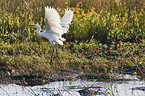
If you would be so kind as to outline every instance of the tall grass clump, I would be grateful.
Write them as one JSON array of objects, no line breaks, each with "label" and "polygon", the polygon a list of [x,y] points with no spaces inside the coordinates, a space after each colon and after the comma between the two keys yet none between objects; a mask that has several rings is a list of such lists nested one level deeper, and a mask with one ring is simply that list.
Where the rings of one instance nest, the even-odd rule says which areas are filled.
[{"label": "tall grass clump", "polygon": [[[70,30],[74,31],[67,34],[72,36],[71,37],[71,38],[68,36],[66,36],[67,40],[72,39],[72,41],[76,40],[76,39],[81,41],[84,40],[90,40],[92,37],[96,39],[96,40],[100,40],[101,42],[116,41],[122,41],[137,42],[135,41],[141,42],[140,39],[141,41],[144,37],[144,26],[143,22],[145,18],[142,16],[145,14],[143,9],[138,13],[135,12],[137,11],[132,11],[130,17],[128,16],[128,12],[125,12],[123,16],[121,13],[111,14],[111,12],[106,10],[104,11],[97,12],[96,13],[95,8],[92,8],[85,13],[85,12],[83,9],[79,8],[74,8],[74,17]],[[68,37],[70,38],[67,38]]]},{"label": "tall grass clump", "polygon": [[[125,41],[131,40],[130,41],[138,40],[138,38],[143,38],[144,36],[143,31],[144,33],[144,16],[145,12],[143,7],[141,10],[140,6],[142,6],[141,1],[137,3],[130,1],[124,2],[126,1],[120,0],[122,1],[101,1],[103,2],[96,0],[93,4],[91,3],[86,3],[90,1],[76,1],[78,0],[72,1],[70,0],[69,2],[61,1],[64,3],[60,3],[60,2],[56,0],[55,5],[53,0],[48,3],[44,3],[46,2],[45,0],[39,1],[28,1],[30,0],[24,1],[14,0],[13,2],[7,0],[2,2],[1,7],[1,18],[2,16],[0,24],[1,26],[1,32],[2,32],[1,36],[3,40],[9,40],[11,43],[16,41],[16,39],[19,41],[29,40],[36,41],[34,40],[39,40],[39,38],[34,31],[27,26],[28,24],[33,23],[39,23],[42,27],[42,29],[45,29],[44,20],[43,22],[44,16],[44,7],[47,6],[52,6],[57,7],[56,9],[58,10],[61,16],[65,12],[61,10],[69,5],[71,1],[72,6],[73,4],[72,8],[74,12],[74,18],[70,29],[70,33],[66,34],[66,39],[71,33],[71,38],[69,39],[73,41],[76,40],[87,40],[93,37],[102,41],[102,42],[111,41],[116,41],[120,40]],[[101,8],[95,7],[99,4],[97,3],[103,4],[104,2],[104,8],[106,8],[105,10]],[[117,8],[119,9],[114,9]],[[115,12],[112,11],[114,10]]]}]

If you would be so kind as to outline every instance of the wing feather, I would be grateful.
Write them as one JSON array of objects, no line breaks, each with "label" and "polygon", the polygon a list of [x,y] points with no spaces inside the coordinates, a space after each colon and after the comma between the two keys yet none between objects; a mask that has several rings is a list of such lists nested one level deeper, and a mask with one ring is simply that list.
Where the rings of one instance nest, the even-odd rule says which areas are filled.
[{"label": "wing feather", "polygon": [[62,17],[60,21],[60,25],[61,25],[63,29],[63,33],[66,33],[68,31],[69,25],[69,23],[70,25],[73,17],[73,11],[69,9],[65,9],[65,13],[63,17]]},{"label": "wing feather", "polygon": [[63,34],[63,30],[61,25],[60,24],[60,18],[58,12],[53,8],[47,6],[46,8],[45,6],[45,19],[44,19],[46,26],[46,32],[50,32],[51,33],[60,35]]}]

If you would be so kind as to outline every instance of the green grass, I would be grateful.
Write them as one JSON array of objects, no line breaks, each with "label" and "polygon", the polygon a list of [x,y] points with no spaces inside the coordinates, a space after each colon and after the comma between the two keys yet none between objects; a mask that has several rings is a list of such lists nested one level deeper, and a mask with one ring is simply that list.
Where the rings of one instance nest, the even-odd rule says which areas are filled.
[{"label": "green grass", "polygon": [[[58,2],[43,0],[32,0],[14,0],[12,1],[6,0],[1,2],[0,11],[3,14],[0,14],[1,18],[0,19],[0,57],[1,55],[0,62],[1,64],[5,64],[6,67],[18,71],[20,74],[51,73],[58,71],[68,71],[70,72],[75,70],[79,71],[100,72],[112,72],[112,70],[120,70],[125,68],[130,69],[139,68],[143,72],[145,72],[145,23],[145,17],[144,4],[143,0],[139,2],[134,2],[130,1],[126,2],[122,0],[119,2],[113,0],[105,2],[106,1],[95,0],[94,3],[89,3],[88,4],[89,0],[79,2],[79,0],[69,0],[69,2],[62,1],[56,0]],[[44,17],[44,8],[46,5],[55,7],[62,17],[63,16],[65,7],[70,7],[74,11],[74,15],[73,20],[68,33],[64,34],[63,38],[66,38],[66,41],[63,46],[57,45],[58,50],[60,59],[60,62],[58,62],[56,56],[55,56],[53,60],[53,64],[50,64],[52,49],[50,44],[47,39],[42,38],[36,34],[35,29],[27,27],[29,24],[36,23],[42,25],[42,31],[45,30]],[[103,5],[97,5],[100,4],[105,4]]]}]

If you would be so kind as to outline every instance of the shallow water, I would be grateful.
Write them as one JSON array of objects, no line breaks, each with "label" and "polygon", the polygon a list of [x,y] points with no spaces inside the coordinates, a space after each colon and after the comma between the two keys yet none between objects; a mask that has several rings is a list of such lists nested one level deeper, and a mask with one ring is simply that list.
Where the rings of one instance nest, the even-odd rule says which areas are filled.
[{"label": "shallow water", "polygon": [[[145,83],[144,81],[140,81],[134,76],[129,75],[124,76],[127,78],[135,79],[131,81],[126,81],[118,82],[120,81],[112,82],[102,82],[95,80],[81,80],[63,81],[51,82],[48,84],[36,86],[31,87],[29,86],[22,86],[14,84],[10,84],[6,85],[7,84],[1,84],[0,87],[0,96],[32,96],[36,95],[41,96],[53,96],[57,94],[60,94],[56,96],[114,96],[145,96],[145,92],[144,87],[145,89]],[[90,95],[91,94],[93,95]]]}]

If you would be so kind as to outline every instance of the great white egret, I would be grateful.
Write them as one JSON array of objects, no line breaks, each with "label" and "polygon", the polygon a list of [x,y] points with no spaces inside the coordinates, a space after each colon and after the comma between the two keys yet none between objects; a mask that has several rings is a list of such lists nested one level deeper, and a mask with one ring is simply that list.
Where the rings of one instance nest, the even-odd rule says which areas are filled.
[{"label": "great white egret", "polygon": [[39,31],[41,31],[41,27],[37,24],[33,25],[28,25],[30,26],[38,28],[36,29],[36,33],[40,36],[45,38],[49,40],[49,41],[52,46],[53,50],[50,63],[52,63],[52,57],[54,52],[54,48],[53,45],[54,47],[56,43],[61,44],[59,45],[63,45],[63,41],[65,41],[64,37],[63,39],[62,36],[62,35],[68,31],[69,25],[71,23],[73,16],[73,11],[70,9],[65,9],[65,13],[63,17],[60,20],[60,17],[58,13],[54,8],[50,7],[46,6],[48,7],[45,7],[45,16],[44,21],[46,26],[46,30],[42,32]]}]

